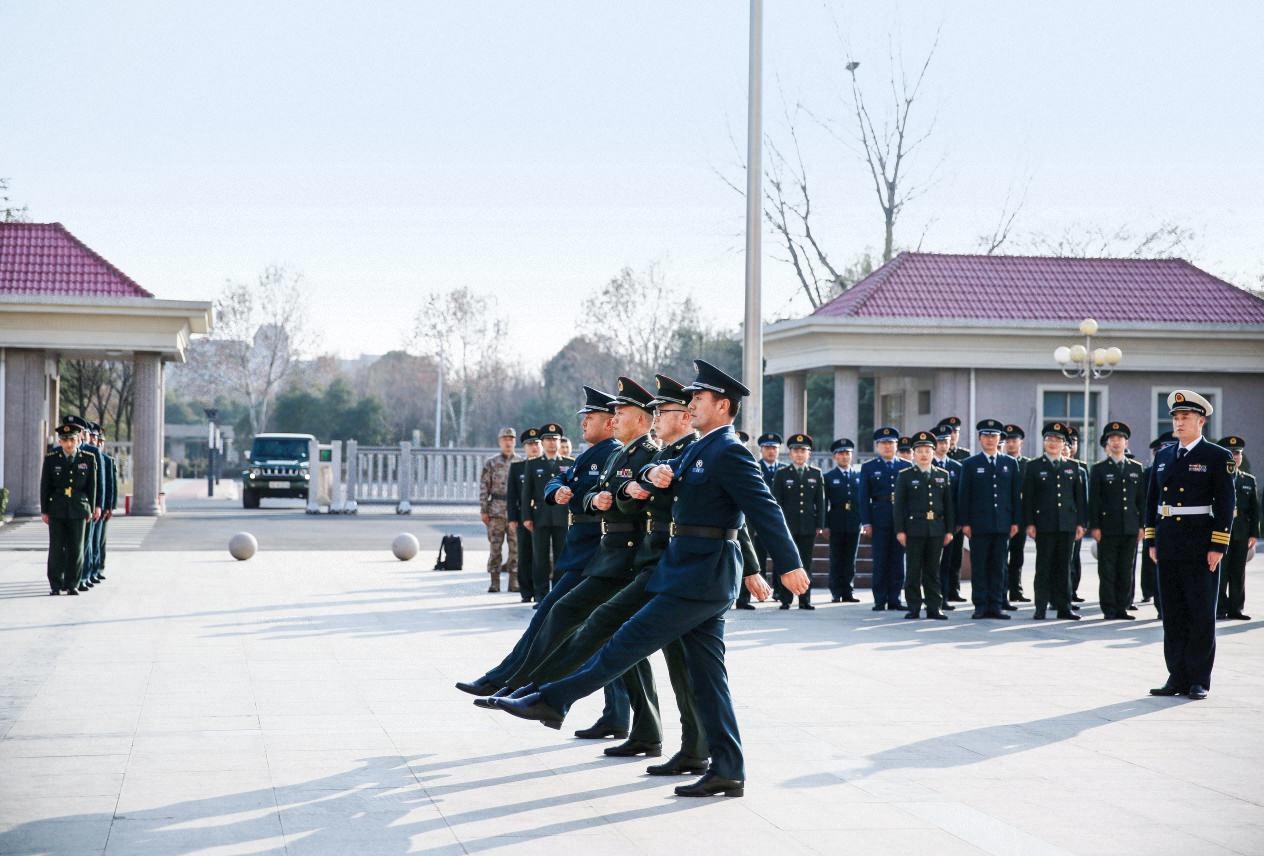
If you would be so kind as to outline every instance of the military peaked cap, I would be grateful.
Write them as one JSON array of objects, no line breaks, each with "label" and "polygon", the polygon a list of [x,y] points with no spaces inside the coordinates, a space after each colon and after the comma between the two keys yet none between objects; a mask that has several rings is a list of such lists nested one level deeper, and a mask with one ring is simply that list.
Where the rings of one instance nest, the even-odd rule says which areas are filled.
[{"label": "military peaked cap", "polygon": [[1191,390],[1176,390],[1168,396],[1167,403],[1170,413],[1181,411],[1189,411],[1205,416],[1210,416],[1213,412],[1213,406],[1205,397]]},{"label": "military peaked cap", "polygon": [[805,448],[809,450],[813,448],[813,437],[804,433],[799,433],[790,436],[787,441],[787,445],[789,449],[800,448]]},{"label": "military peaked cap", "polygon": [[583,386],[585,397],[585,403],[576,413],[580,415],[588,413],[599,413],[614,414],[614,397],[601,391],[588,386]]},{"label": "military peaked cap", "polygon": [[873,433],[873,442],[888,441],[898,441],[900,435],[897,429],[893,427],[887,426],[876,429]]},{"label": "military peaked cap", "polygon": [[1068,426],[1066,423],[1054,421],[1045,425],[1042,430],[1042,437],[1054,436],[1064,440],[1069,439]]},{"label": "military peaked cap", "polygon": [[1241,451],[1245,449],[1245,440],[1239,436],[1233,435],[1229,435],[1218,441],[1218,445],[1233,451]]},{"label": "military peaked cap", "polygon": [[936,438],[930,431],[918,431],[910,438],[912,448],[916,448],[922,446],[928,446],[933,447],[936,443]]},{"label": "military peaked cap", "polygon": [[742,397],[750,395],[750,390],[740,382],[717,367],[701,359],[694,359],[697,375],[692,384],[684,388],[691,392],[710,391],[726,397]]},{"label": "military peaked cap", "polygon": [[647,390],[631,379],[626,377],[619,377],[617,383],[617,392],[613,399],[613,406],[634,406],[648,411],[654,408],[654,397]]},{"label": "military peaked cap", "polygon": [[847,438],[841,438],[835,440],[830,447],[830,452],[850,451],[854,451],[855,445],[851,439]]},{"label": "military peaked cap", "polygon": [[1015,424],[1006,424],[1004,427],[1004,437],[1007,439],[1014,438],[1025,439],[1025,431],[1019,426]]},{"label": "military peaked cap", "polygon": [[560,438],[566,436],[560,424],[550,422],[540,427],[539,432],[540,439],[547,438]]},{"label": "military peaked cap", "polygon": [[783,442],[782,437],[778,434],[773,432],[760,435],[757,441],[759,446],[779,446]]},{"label": "military peaked cap", "polygon": [[897,451],[907,451],[912,449],[912,441],[910,437],[902,436],[897,439]]},{"label": "military peaked cap", "polygon": [[977,434],[990,434],[1003,435],[1005,432],[1005,426],[997,420],[993,419],[984,419],[976,424],[976,430]]},{"label": "military peaked cap", "polygon": [[671,377],[661,374],[655,374],[656,393],[652,401],[653,406],[657,407],[666,404],[672,404],[687,405],[691,397],[690,393],[686,391],[684,385]]},{"label": "military peaked cap", "polygon": [[541,429],[534,427],[529,427],[521,432],[521,443],[524,444],[532,442],[539,442],[541,435]]},{"label": "military peaked cap", "polygon": [[1100,438],[1100,445],[1105,446],[1107,440],[1110,436],[1117,435],[1122,436],[1126,439],[1131,438],[1131,432],[1129,426],[1125,423],[1117,421],[1110,421],[1104,428]]}]

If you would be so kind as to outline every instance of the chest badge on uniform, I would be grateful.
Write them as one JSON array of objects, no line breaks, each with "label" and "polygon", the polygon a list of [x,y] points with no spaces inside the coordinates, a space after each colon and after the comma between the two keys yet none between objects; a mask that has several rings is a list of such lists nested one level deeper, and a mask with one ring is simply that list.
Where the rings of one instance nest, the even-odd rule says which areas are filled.
[{"label": "chest badge on uniform", "polygon": [[1190,464],[1187,468],[1189,472],[1206,473],[1207,471],[1207,466],[1204,464]]}]

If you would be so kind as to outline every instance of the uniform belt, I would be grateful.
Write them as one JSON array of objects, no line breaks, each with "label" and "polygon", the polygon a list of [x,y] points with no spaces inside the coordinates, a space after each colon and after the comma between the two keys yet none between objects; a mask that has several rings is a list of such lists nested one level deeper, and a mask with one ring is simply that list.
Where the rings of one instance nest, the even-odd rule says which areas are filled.
[{"label": "uniform belt", "polygon": [[932,521],[936,520],[936,514],[933,510],[925,512],[925,519]]},{"label": "uniform belt", "polygon": [[502,501],[506,499],[507,495],[504,493],[490,493],[489,497],[491,501]]},{"label": "uniform belt", "polygon": [[886,494],[871,496],[870,500],[874,502],[894,502],[894,493]]},{"label": "uniform belt", "polygon": [[613,533],[626,533],[639,532],[643,531],[642,524],[635,522],[617,522],[611,523],[607,522],[603,519],[601,522],[601,530],[603,535]]},{"label": "uniform belt", "polygon": [[696,537],[729,540],[735,540],[738,535],[738,529],[727,529],[720,527],[685,525],[680,525],[673,522],[670,526],[670,537]]},{"label": "uniform belt", "polygon": [[671,529],[671,525],[670,521],[662,520],[664,521],[651,520],[648,525],[648,531],[651,533],[663,533],[670,534]]},{"label": "uniform belt", "polygon": [[572,512],[568,515],[569,525],[584,524],[596,524],[601,522],[599,515],[575,514]]},{"label": "uniform belt", "polygon": [[1158,506],[1159,517],[1212,515],[1213,511],[1212,506],[1173,506],[1164,504]]}]

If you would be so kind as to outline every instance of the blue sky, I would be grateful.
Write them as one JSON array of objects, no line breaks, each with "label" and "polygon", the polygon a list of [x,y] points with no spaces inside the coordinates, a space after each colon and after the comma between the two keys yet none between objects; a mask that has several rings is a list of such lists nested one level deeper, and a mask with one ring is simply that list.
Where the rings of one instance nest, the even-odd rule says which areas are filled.
[{"label": "blue sky", "polygon": [[[745,136],[747,4],[741,0],[602,3],[46,2],[2,0],[0,24],[0,171],[36,220],[58,220],[160,297],[211,299],[226,278],[248,278],[273,261],[303,270],[310,286],[312,318],[326,348],[349,355],[398,347],[423,292],[461,285],[492,293],[511,322],[511,348],[533,363],[569,339],[584,295],[626,266],[661,262],[671,282],[696,298],[716,325],[735,325],[741,315],[743,200],[714,175],[718,168],[740,181],[731,141]],[[886,79],[888,34],[893,33],[912,66],[942,30],[923,101],[937,126],[912,177],[935,180],[906,213],[896,241],[941,251],[968,251],[990,229],[1011,186],[1028,187],[1018,231],[1056,233],[1076,224],[1112,229],[1174,220],[1197,231],[1192,261],[1242,282],[1264,271],[1263,66],[1254,47],[1264,27],[1264,4],[1252,2],[876,3],[766,0],[766,122],[774,136],[782,131],[782,99],[845,121],[843,62],[856,58],[867,86]],[[801,128],[821,219],[817,227],[838,261],[881,245],[880,219],[859,160],[807,120]],[[788,270],[771,258],[776,245],[764,238],[767,316],[804,312]]]}]

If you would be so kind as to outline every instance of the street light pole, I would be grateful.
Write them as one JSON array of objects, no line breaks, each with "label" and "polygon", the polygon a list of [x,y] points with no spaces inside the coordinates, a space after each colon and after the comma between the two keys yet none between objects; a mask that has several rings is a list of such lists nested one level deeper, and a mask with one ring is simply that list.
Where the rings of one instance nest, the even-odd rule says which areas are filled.
[{"label": "street light pole", "polygon": [[214,472],[216,439],[216,427],[215,423],[218,413],[217,408],[207,408],[203,411],[208,419],[207,486],[207,496],[213,498],[215,482]]},{"label": "street light pole", "polygon": [[1083,377],[1084,427],[1081,451],[1085,461],[1090,462],[1092,444],[1091,421],[1091,399],[1090,384],[1092,379],[1103,379],[1112,375],[1115,366],[1123,359],[1123,351],[1117,347],[1092,349],[1091,338],[1098,332],[1099,326],[1094,319],[1084,319],[1079,326],[1079,331],[1085,338],[1084,345],[1062,346],[1055,349],[1054,357],[1066,378]]},{"label": "street light pole", "polygon": [[762,0],[750,0],[746,211],[744,344],[743,349],[743,378],[751,393],[745,405],[746,415],[742,421],[751,437],[762,433],[763,374],[761,268],[762,245],[761,236],[762,186]]}]

